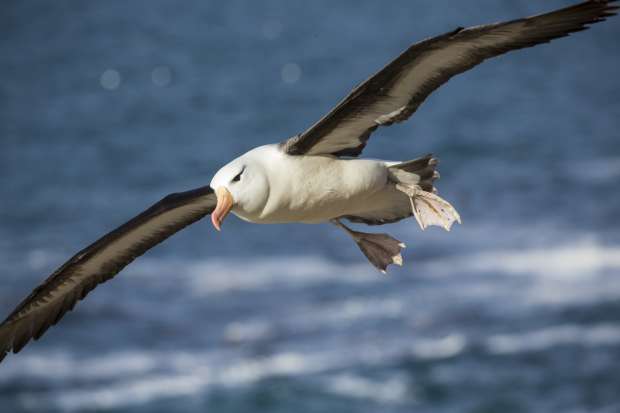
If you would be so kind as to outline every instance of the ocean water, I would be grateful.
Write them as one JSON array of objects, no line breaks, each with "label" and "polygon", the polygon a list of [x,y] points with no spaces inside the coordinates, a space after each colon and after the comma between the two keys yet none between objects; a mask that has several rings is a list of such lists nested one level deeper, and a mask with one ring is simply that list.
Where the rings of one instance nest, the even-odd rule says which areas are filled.
[{"label": "ocean water", "polygon": [[[91,294],[46,335],[0,364],[0,411],[5,412],[390,412],[620,412],[620,53],[620,17],[563,40],[500,57],[458,77],[432,95],[409,122],[377,131],[364,155],[389,159],[410,159],[432,151],[442,160],[439,192],[457,207],[464,221],[449,234],[435,227],[422,233],[413,219],[381,228],[407,243],[404,267],[392,269],[387,277],[376,272],[346,235],[328,225],[252,225],[230,217],[219,234],[204,219],[155,248]],[[360,82],[415,41],[456,28],[519,17],[567,5],[569,1],[435,1],[243,2],[142,0],[132,2],[6,1],[0,14],[0,311],[6,315],[26,294],[72,254],[168,193],[207,184],[219,166],[254,146],[281,140],[306,129]]]}]

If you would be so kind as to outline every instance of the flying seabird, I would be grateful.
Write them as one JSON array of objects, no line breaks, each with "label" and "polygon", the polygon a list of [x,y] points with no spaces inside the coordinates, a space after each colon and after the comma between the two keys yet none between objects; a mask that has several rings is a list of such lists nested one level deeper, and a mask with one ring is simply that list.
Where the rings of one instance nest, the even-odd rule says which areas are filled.
[{"label": "flying seabird", "polygon": [[280,143],[255,148],[224,166],[214,176],[209,186],[169,195],[126,223],[79,252],[59,268],[21,302],[0,326],[0,361],[11,351],[17,353],[32,339],[39,339],[48,328],[56,323],[97,285],[113,277],[134,259],[180,230],[209,214],[216,229],[220,230],[223,221],[229,211],[252,223],[329,222],[343,229],[355,241],[372,265],[384,272],[389,264],[402,265],[401,249],[406,245],[386,234],[372,234],[355,231],[344,225],[343,220],[371,225],[387,224],[413,216],[422,229],[434,225],[448,229],[461,218],[451,204],[438,196],[435,189],[437,159],[430,155],[404,162],[358,159],[372,133],[378,128],[407,120],[431,93],[454,76],[472,68],[487,59],[514,50],[533,46],[580,31],[615,14],[615,0],[591,0],[549,13],[502,23],[458,29],[414,44],[373,76],[358,86],[328,114],[304,132]]}]

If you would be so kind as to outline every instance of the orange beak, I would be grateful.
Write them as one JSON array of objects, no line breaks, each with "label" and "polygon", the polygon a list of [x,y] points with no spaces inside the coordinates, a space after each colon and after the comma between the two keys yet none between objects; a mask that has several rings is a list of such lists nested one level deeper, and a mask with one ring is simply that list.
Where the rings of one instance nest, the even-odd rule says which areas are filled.
[{"label": "orange beak", "polygon": [[217,203],[215,210],[211,213],[211,219],[214,227],[219,231],[221,230],[221,224],[232,208],[234,201],[232,196],[228,190],[224,187],[220,187],[216,189]]}]

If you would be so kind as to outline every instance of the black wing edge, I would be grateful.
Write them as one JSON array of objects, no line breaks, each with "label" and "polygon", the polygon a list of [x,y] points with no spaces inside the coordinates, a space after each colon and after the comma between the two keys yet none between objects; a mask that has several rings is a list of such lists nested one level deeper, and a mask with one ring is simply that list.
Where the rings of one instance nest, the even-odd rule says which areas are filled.
[{"label": "black wing edge", "polygon": [[[215,206],[215,195],[211,187],[205,186],[195,189],[168,195],[141,213],[80,251],[55,271],[26,298],[15,309],[0,325],[0,363],[9,352],[18,353],[31,339],[38,340],[50,326],[57,324],[65,313],[72,310],[77,302],[81,300],[98,285],[112,278],[136,258],[180,230],[211,213]],[[132,246],[119,257],[106,265],[103,270],[72,290],[63,298],[51,306],[43,318],[28,312],[38,307],[46,305],[52,291],[63,283],[72,282],[71,275],[79,271],[79,266],[85,263],[107,247],[119,240],[126,234],[144,225],[163,214],[203,199],[205,196],[213,199],[212,205],[189,212],[182,219],[168,224],[155,234]]]}]

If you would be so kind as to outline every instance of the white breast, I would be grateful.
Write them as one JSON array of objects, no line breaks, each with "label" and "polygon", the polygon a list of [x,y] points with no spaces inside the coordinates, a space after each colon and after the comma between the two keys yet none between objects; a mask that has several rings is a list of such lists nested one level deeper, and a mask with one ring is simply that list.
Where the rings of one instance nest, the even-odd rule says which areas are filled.
[{"label": "white breast", "polygon": [[383,189],[387,183],[387,170],[384,161],[366,160],[344,160],[329,156],[292,156],[284,154],[275,146],[268,146],[261,155],[269,186],[269,195],[262,211],[246,211],[236,207],[233,212],[243,219],[257,223],[281,223],[294,222],[313,223],[324,222],[337,217],[354,213],[364,207],[365,200],[379,190]]}]

